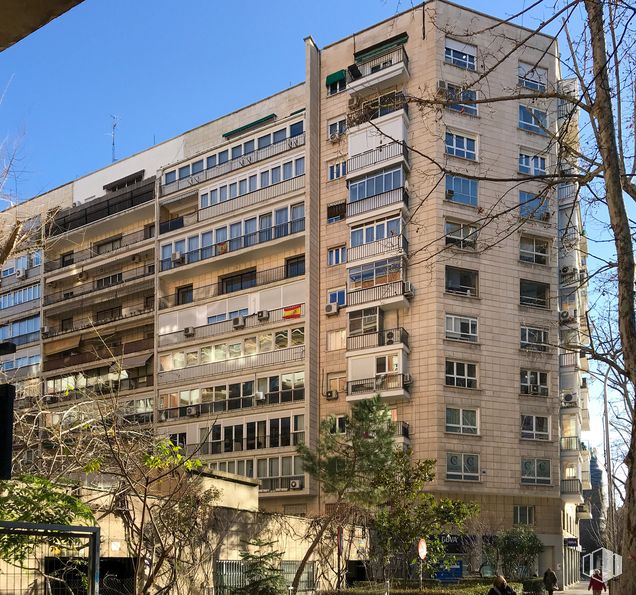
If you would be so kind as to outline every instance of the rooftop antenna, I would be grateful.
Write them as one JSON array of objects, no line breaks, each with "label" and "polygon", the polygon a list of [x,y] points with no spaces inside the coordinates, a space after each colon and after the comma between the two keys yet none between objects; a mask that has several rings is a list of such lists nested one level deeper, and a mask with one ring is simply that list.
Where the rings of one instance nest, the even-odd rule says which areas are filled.
[{"label": "rooftop antenna", "polygon": [[115,138],[116,128],[119,122],[119,116],[111,114],[112,124],[111,133],[110,133],[112,141],[112,163],[116,162],[115,143]]}]

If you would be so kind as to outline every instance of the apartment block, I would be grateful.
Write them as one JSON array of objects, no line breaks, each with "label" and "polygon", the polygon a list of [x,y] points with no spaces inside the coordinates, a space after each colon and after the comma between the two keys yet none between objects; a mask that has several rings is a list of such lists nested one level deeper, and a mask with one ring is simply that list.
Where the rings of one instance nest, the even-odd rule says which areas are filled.
[{"label": "apartment block", "polygon": [[[73,424],[73,407],[87,392],[117,396],[129,419],[167,436],[217,470],[259,479],[261,503],[268,510],[304,515],[326,509],[330,502],[303,470],[295,447],[315,443],[320,419],[333,415],[339,432],[352,403],[379,394],[391,409],[398,444],[437,462],[432,492],[479,502],[482,539],[515,525],[532,525],[546,546],[534,571],[557,568],[564,585],[579,577],[578,521],[586,514],[581,492],[589,481],[589,459],[579,434],[589,428],[585,352],[573,347],[585,344],[585,239],[574,185],[551,187],[541,178],[576,165],[560,163],[550,136],[562,130],[577,135],[566,105],[536,95],[571,83],[560,81],[557,41],[515,26],[447,2],[437,1],[416,7],[321,49],[307,37],[305,82],[24,203],[48,222],[37,249],[4,264],[0,314],[9,326],[3,337],[21,340],[17,357],[2,363],[5,372],[31,388],[25,397],[42,399],[50,409],[47,424]],[[458,553],[466,570],[480,568],[480,548]],[[500,96],[521,98],[482,104],[479,99]]]}]

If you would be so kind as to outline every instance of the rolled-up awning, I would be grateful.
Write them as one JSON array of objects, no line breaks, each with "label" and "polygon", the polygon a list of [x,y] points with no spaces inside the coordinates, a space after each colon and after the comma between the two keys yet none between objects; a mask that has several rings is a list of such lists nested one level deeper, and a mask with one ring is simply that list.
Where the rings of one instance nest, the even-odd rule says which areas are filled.
[{"label": "rolled-up awning", "polygon": [[124,356],[121,361],[122,362],[116,361],[111,367],[111,371],[115,372],[120,369],[130,369],[139,367],[144,366],[147,362],[152,356],[152,354],[139,354],[135,355]]},{"label": "rolled-up awning", "polygon": [[63,338],[53,342],[44,344],[44,353],[47,355],[51,355],[63,352],[68,350],[75,349],[79,346],[81,338],[80,334],[75,336]]},{"label": "rolled-up awning", "polygon": [[326,78],[326,86],[330,86],[330,85],[338,82],[346,78],[346,70],[343,69],[330,74]]}]

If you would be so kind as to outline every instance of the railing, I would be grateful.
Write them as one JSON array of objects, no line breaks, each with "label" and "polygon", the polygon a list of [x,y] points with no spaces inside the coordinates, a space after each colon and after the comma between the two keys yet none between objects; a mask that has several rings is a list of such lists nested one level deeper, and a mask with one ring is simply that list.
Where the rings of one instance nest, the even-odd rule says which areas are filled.
[{"label": "railing", "polygon": [[570,352],[566,353],[559,354],[559,363],[560,367],[565,367],[576,366],[578,362],[578,353],[574,352]]},{"label": "railing", "polygon": [[14,319],[20,314],[24,312],[31,311],[37,311],[39,308],[40,298],[39,296],[33,299],[9,306],[0,310],[0,319],[9,318]]},{"label": "railing", "polygon": [[521,305],[544,309],[548,308],[548,298],[544,297],[537,297],[525,295],[521,295],[520,300]]},{"label": "railing", "polygon": [[[299,278],[304,275],[288,276],[288,269],[285,265],[278,267],[257,271],[253,280],[253,283],[236,291],[254,288],[289,279]],[[215,283],[199,287],[193,288],[192,293],[192,303],[223,295],[230,295],[235,292],[228,291],[224,291],[224,281],[222,280]],[[178,303],[178,296],[176,294],[168,296],[159,297],[159,310],[183,305]]]},{"label": "railing", "polygon": [[582,494],[582,488],[581,479],[574,479],[567,479],[561,480],[561,494]]},{"label": "railing", "polygon": [[405,328],[399,328],[386,330],[347,337],[347,351],[397,344],[402,344],[408,347],[409,335]]},{"label": "railing", "polygon": [[407,207],[409,202],[409,195],[405,188],[399,186],[399,188],[352,202],[348,202],[346,206],[346,216],[350,217],[383,207],[395,204],[402,203]]},{"label": "railing", "polygon": [[[104,317],[98,319],[94,317],[86,317],[78,319],[74,319],[71,327],[62,327],[61,323],[55,327],[48,324],[45,328],[48,330],[42,332],[43,338],[49,338],[89,328],[97,327],[104,324],[108,324],[152,313],[154,310],[154,306],[146,306],[145,302],[134,305],[127,305],[126,308],[121,314]],[[107,305],[103,308],[107,309]]]},{"label": "railing", "polygon": [[260,483],[260,491],[288,491],[294,489],[302,489],[304,486],[304,476],[294,476],[262,478],[259,479]]},{"label": "railing", "polygon": [[227,374],[264,366],[281,365],[294,361],[303,360],[305,355],[305,345],[288,348],[216,362],[208,363],[181,369],[162,372],[158,374],[159,384],[166,384],[172,382],[193,380],[201,377],[220,374]]},{"label": "railing", "polygon": [[135,268],[111,273],[111,276],[115,276],[121,271],[122,277],[121,281],[114,281],[101,287],[97,287],[97,278],[87,283],[71,286],[58,292],[44,296],[44,306],[49,305],[77,297],[83,295],[108,290],[114,288],[118,288],[129,282],[144,278],[149,276],[154,275],[154,267],[139,267]]},{"label": "railing", "polygon": [[9,338],[7,340],[12,343],[13,343],[17,346],[23,345],[34,342],[39,341],[40,337],[40,331],[36,331],[34,332],[28,333]]},{"label": "railing", "polygon": [[356,126],[379,118],[402,109],[408,116],[408,104],[403,93],[399,93],[383,95],[374,100],[369,101],[364,104],[362,108],[350,112],[347,116],[347,128],[350,129]]},{"label": "railing", "polygon": [[139,230],[139,231],[121,236],[117,242],[113,241],[111,246],[105,243],[101,248],[98,244],[86,249],[75,252],[64,260],[60,257],[48,260],[44,264],[44,271],[48,272],[74,265],[105,254],[112,254],[130,246],[146,240],[152,239],[155,235],[146,230]]},{"label": "railing", "polygon": [[562,437],[560,441],[561,450],[566,451],[577,451],[581,450],[581,443],[579,437]]},{"label": "railing", "polygon": [[347,252],[347,261],[351,262],[365,258],[397,251],[404,254],[408,254],[408,242],[403,234],[389,237],[379,240],[350,248]]},{"label": "railing", "polygon": [[188,188],[214,178],[218,177],[260,161],[301,146],[305,145],[305,133],[302,133],[248,154],[228,161],[224,163],[202,171],[198,173],[171,183],[162,185],[161,192],[162,197],[182,189]]},{"label": "railing", "polygon": [[372,378],[349,381],[347,383],[347,395],[351,395],[380,392],[386,390],[405,389],[409,384],[410,380],[410,376],[406,374],[387,374],[377,376]]},{"label": "railing", "polygon": [[261,436],[256,435],[248,437],[244,437],[240,440],[223,440],[211,442],[204,442],[200,444],[186,446],[186,453],[190,454],[205,455],[214,455],[226,453],[238,452],[274,448],[281,448],[293,446],[298,446],[304,443],[305,437],[305,432],[292,432],[288,434],[269,435]]},{"label": "railing", "polygon": [[118,393],[133,390],[152,388],[154,385],[154,380],[152,375],[133,378],[127,378],[116,380],[112,380],[105,383],[80,389],[73,389],[67,390],[62,393],[48,394],[43,396],[43,399],[46,404],[54,404],[100,396],[111,396]]},{"label": "railing", "polygon": [[305,176],[301,175],[236,197],[209,207],[197,210],[187,214],[161,221],[159,227],[159,233],[162,234],[177,230],[233,211],[242,210],[265,201],[269,201],[285,194],[302,189],[305,184]]},{"label": "railing", "polygon": [[591,475],[590,471],[584,470],[582,471],[581,472],[581,479],[582,483],[590,484],[591,482]]},{"label": "railing", "polygon": [[14,274],[9,275],[1,278],[3,292],[8,289],[22,285],[27,284],[39,283],[39,279],[41,272],[41,265],[38,265],[25,269],[25,275],[21,277],[18,277]]},{"label": "railing", "polygon": [[0,370],[0,378],[5,379],[12,383],[18,380],[39,376],[41,369],[41,363],[33,364],[5,370]]},{"label": "railing", "polygon": [[[199,339],[206,338],[233,332],[234,330],[233,319],[227,320],[199,327],[193,327],[194,333],[192,336],[185,335],[184,330],[177,331],[163,335],[159,335],[159,347],[179,344],[188,339]],[[270,316],[265,320],[259,320],[258,315],[254,314],[244,317],[245,328],[263,327],[266,324],[278,323],[287,321],[292,322],[297,321],[305,316],[305,304],[300,304],[301,308],[299,315],[295,311],[293,315],[285,316],[285,310],[289,312],[289,308],[282,308],[268,311]]]},{"label": "railing", "polygon": [[279,239],[298,233],[303,232],[305,228],[305,218],[294,220],[290,222],[273,226],[269,228],[235,238],[213,245],[182,254],[180,259],[175,259],[169,258],[161,260],[161,271],[169,270],[183,265],[190,264],[223,255],[246,248],[253,247],[260,244]]},{"label": "railing", "polygon": [[395,429],[395,436],[410,439],[410,427],[408,423],[403,421],[394,421]]},{"label": "railing", "polygon": [[405,295],[407,290],[405,281],[396,281],[379,285],[370,288],[349,290],[347,297],[347,305],[352,306],[391,298]]},{"label": "railing", "polygon": [[403,144],[399,142],[393,142],[370,150],[360,154],[355,155],[347,160],[347,173],[350,174],[366,167],[372,166],[390,159],[402,156],[408,164],[408,148]]},{"label": "railing", "polygon": [[357,64],[361,77],[353,78],[349,72],[348,76],[348,82],[350,83],[390,67],[396,64],[403,63],[408,69],[408,56],[404,47],[400,46],[377,56],[367,61]]}]

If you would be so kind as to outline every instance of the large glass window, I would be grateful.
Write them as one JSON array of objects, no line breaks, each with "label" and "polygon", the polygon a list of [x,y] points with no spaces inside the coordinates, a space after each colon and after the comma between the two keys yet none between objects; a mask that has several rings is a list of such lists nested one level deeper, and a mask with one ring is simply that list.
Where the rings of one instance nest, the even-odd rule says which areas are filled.
[{"label": "large glass window", "polygon": [[447,453],[447,462],[446,479],[453,480],[479,481],[479,455],[475,454],[461,453]]},{"label": "large glass window", "polygon": [[519,191],[520,216],[540,220],[547,220],[549,217],[549,202],[547,197],[543,195],[537,195],[524,191]]},{"label": "large glass window", "polygon": [[478,434],[477,409],[468,409],[448,407],[446,409],[446,432],[466,434]]},{"label": "large glass window", "polygon": [[473,363],[446,360],[446,367],[445,382],[447,386],[452,386],[464,388],[477,388],[477,366]]},{"label": "large glass window", "polygon": [[551,484],[551,462],[547,459],[523,458],[521,461],[521,482],[531,484]]},{"label": "large glass window", "polygon": [[399,236],[401,232],[401,217],[391,217],[393,218],[384,219],[356,226],[351,229],[351,248],[387,238]]},{"label": "large glass window", "polygon": [[446,154],[470,160],[476,160],[476,139],[447,131],[445,136]]},{"label": "large glass window", "polygon": [[373,196],[399,188],[403,185],[403,171],[401,167],[397,167],[384,170],[378,173],[354,180],[349,183],[349,202],[355,202]]},{"label": "large glass window", "polygon": [[534,133],[543,135],[547,134],[548,121],[546,112],[539,109],[521,105],[519,107],[519,128]]},{"label": "large glass window", "polygon": [[478,200],[478,181],[466,178],[460,176],[446,175],[446,199],[452,202],[473,206],[477,206]]},{"label": "large glass window", "polygon": [[402,280],[402,261],[400,257],[393,257],[395,258],[385,259],[349,268],[349,289],[363,289]]},{"label": "large glass window", "polygon": [[475,46],[463,43],[447,38],[445,42],[445,61],[450,64],[468,70],[476,70],[476,52],[477,50]]}]

